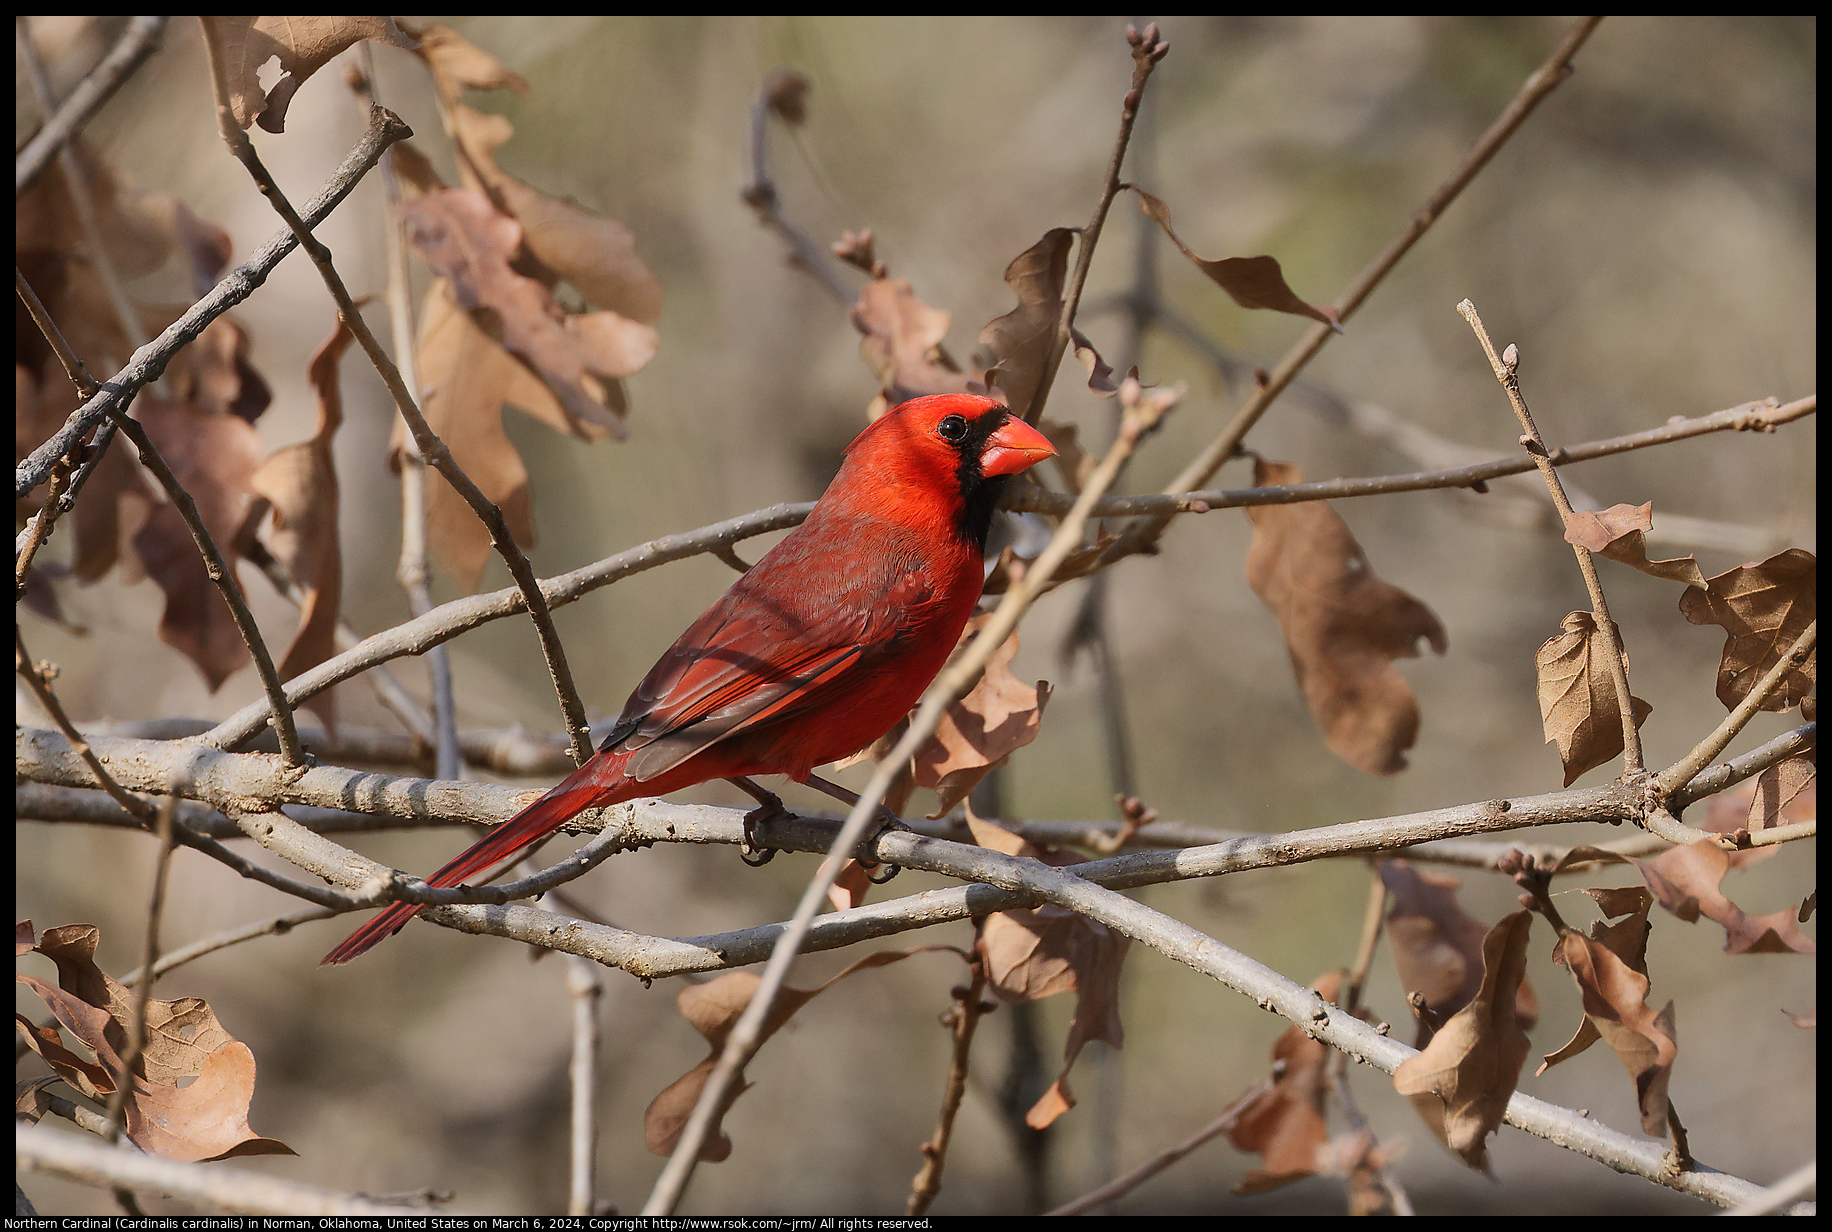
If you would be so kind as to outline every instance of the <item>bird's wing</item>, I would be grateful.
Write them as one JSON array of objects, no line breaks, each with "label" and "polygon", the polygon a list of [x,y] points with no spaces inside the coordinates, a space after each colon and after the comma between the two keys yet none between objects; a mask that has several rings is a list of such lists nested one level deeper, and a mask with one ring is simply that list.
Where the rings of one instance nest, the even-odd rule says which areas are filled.
[{"label": "bird's wing", "polygon": [[640,781],[651,780],[726,737],[787,716],[833,696],[853,671],[869,669],[894,639],[898,614],[927,600],[931,588],[918,570],[909,570],[888,581],[855,573],[847,578],[823,572],[806,588],[746,586],[743,579],[681,636],[633,692],[615,729],[602,747],[633,753],[623,772]]}]

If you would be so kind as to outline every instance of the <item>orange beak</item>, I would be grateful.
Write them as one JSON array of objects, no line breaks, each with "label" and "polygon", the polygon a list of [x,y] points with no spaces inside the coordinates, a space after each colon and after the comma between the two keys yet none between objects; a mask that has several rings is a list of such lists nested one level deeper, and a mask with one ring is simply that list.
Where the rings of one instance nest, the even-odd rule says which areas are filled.
[{"label": "orange beak", "polygon": [[1003,424],[988,438],[980,457],[981,474],[986,477],[1016,474],[1057,453],[1041,433],[1015,416],[1008,416]]}]

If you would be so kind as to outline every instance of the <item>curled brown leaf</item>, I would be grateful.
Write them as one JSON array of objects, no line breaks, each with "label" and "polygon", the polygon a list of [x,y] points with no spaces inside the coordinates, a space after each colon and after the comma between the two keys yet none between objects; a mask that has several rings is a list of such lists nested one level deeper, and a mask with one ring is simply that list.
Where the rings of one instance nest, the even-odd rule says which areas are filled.
[{"label": "curled brown leaf", "polygon": [[[1584,773],[1613,759],[1623,752],[1622,728],[1616,690],[1609,670],[1601,632],[1591,612],[1579,611],[1568,614],[1561,623],[1563,632],[1542,643],[1535,656],[1539,698],[1545,741],[1555,743],[1564,771],[1564,786],[1568,786]],[[1631,696],[1635,724],[1639,728],[1653,709],[1648,702]],[[1616,648],[1627,667],[1627,652],[1617,633]]]},{"label": "curled brown leaf", "polygon": [[1564,537],[1567,541],[1654,576],[1702,588],[1706,582],[1693,556],[1651,561],[1646,556],[1646,534],[1652,530],[1651,501],[1639,506],[1621,504],[1599,511],[1575,511],[1565,525]]},{"label": "curled brown leaf", "polygon": [[[1324,501],[1247,507],[1254,531],[1247,559],[1247,581],[1278,620],[1299,686],[1333,753],[1367,773],[1390,775],[1402,770],[1420,724],[1417,700],[1391,661],[1399,657],[1417,657],[1420,638],[1442,655],[1449,645],[1442,624],[1425,604],[1377,577],[1348,526]],[[1255,486],[1299,483],[1302,472],[1294,465],[1255,459]]]},{"label": "curled brown leaf", "polygon": [[1206,260],[1196,255],[1172,229],[1170,210],[1163,201],[1135,186],[1143,213],[1157,222],[1180,251],[1199,269],[1244,308],[1261,308],[1309,317],[1340,333],[1341,327],[1334,308],[1314,306],[1300,299],[1285,282],[1279,262],[1271,256]]},{"label": "curled brown leaf", "polygon": [[[1790,548],[1757,564],[1746,564],[1709,579],[1705,589],[1690,588],[1681,596],[1679,608],[1690,623],[1721,626],[1727,633],[1716,680],[1716,695],[1727,709],[1733,709],[1748,695],[1755,683],[1777,664],[1816,617],[1816,556],[1804,549]],[[1782,712],[1802,703],[1816,684],[1816,650],[1786,676],[1761,709]]]}]

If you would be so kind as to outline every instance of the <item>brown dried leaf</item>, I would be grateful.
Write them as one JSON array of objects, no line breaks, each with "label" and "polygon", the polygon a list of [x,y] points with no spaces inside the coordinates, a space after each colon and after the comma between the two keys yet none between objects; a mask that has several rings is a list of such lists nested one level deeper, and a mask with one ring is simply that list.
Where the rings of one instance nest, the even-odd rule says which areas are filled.
[{"label": "brown dried leaf", "polygon": [[[260,441],[253,428],[238,415],[207,413],[186,402],[167,401],[148,391],[137,399],[136,415],[182,487],[193,497],[206,530],[233,563],[232,548],[253,499],[252,478],[261,458]],[[160,627],[160,638],[192,658],[213,691],[250,657],[225,600],[209,578],[204,561],[176,506],[168,502],[153,510],[132,541],[141,564],[166,595]]]},{"label": "brown dried leaf", "polygon": [[1516,1014],[1517,995],[1524,978],[1532,913],[1522,910],[1502,918],[1483,940],[1483,978],[1475,998],[1446,1023],[1421,1052],[1401,1063],[1394,1073],[1394,1088],[1422,1107],[1435,1100],[1443,1109],[1442,1134],[1445,1144],[1475,1170],[1489,1172],[1485,1140],[1500,1125],[1529,1048],[1529,1039]]},{"label": "brown dried leaf", "polygon": [[1078,425],[1061,423],[1042,417],[1036,426],[1057,451],[1052,460],[1069,491],[1078,495],[1087,478],[1098,464],[1097,459],[1081,448]]},{"label": "brown dried leaf", "polygon": [[1800,931],[1794,910],[1788,909],[1760,916],[1749,916],[1718,888],[1723,877],[1735,864],[1731,855],[1709,839],[1686,846],[1673,848],[1650,860],[1635,862],[1650,889],[1663,907],[1686,922],[1695,922],[1701,915],[1722,925],[1726,932],[1725,953],[1816,953],[1816,943]]},{"label": "brown dried leaf", "polygon": [[1342,332],[1335,309],[1310,305],[1298,297],[1285,282],[1279,262],[1270,256],[1205,260],[1188,248],[1172,229],[1169,208],[1162,200],[1134,186],[1140,198],[1142,212],[1160,225],[1171,240],[1186,257],[1244,308],[1263,308],[1308,317],[1329,326],[1338,333]]},{"label": "brown dried leaf", "polygon": [[[1816,819],[1815,765],[1810,751],[1806,756],[1791,757],[1764,770],[1756,777],[1709,798],[1700,828],[1710,832],[1728,834],[1741,830],[1754,831]],[[1783,847],[1778,843],[1728,852],[1732,868],[1745,868],[1779,855]]]},{"label": "brown dried leaf", "polygon": [[915,295],[907,278],[876,279],[864,284],[849,317],[862,336],[859,355],[880,382],[886,403],[893,406],[913,397],[928,394],[966,391],[969,378],[946,361],[941,345],[949,329],[951,314],[928,306]]},{"label": "brown dried leaf", "polygon": [[[1401,858],[1380,861],[1376,869],[1393,900],[1387,919],[1389,941],[1403,989],[1423,996],[1432,1021],[1443,1023],[1466,1006],[1477,995],[1482,983],[1485,926],[1462,910],[1454,895],[1461,882],[1452,877],[1428,872]],[[1514,1011],[1529,1028],[1537,1020],[1538,1004],[1531,987],[1522,979]],[[1414,1046],[1423,1048],[1433,1035],[1432,1022],[1420,1020]]]},{"label": "brown dried leaf", "polygon": [[562,312],[545,286],[510,267],[522,243],[522,226],[497,211],[486,196],[468,189],[447,189],[402,202],[407,238],[437,274],[449,280],[453,296],[501,346],[519,357],[551,389],[566,413],[566,429],[587,440],[626,436],[619,395],[607,384],[639,370],[652,358],[658,338],[651,328],[608,311],[568,316]]},{"label": "brown dried leaf", "polygon": [[[1391,775],[1406,767],[1405,751],[1415,742],[1419,721],[1418,702],[1391,660],[1418,656],[1417,641],[1424,637],[1438,655],[1447,651],[1447,634],[1427,605],[1378,578],[1345,522],[1324,502],[1247,507],[1254,530],[1247,560],[1247,581],[1279,621],[1299,686],[1333,753],[1367,773]],[[1274,486],[1300,482],[1302,472],[1294,465],[1255,459],[1255,486]]]},{"label": "brown dried leaf", "polygon": [[[1581,775],[1623,753],[1620,711],[1601,641],[1602,635],[1591,612],[1578,611],[1568,614],[1561,623],[1564,632],[1545,641],[1535,654],[1539,701],[1546,742],[1555,742],[1564,770],[1564,786],[1569,786]],[[1630,695],[1637,729],[1652,711],[1651,704]],[[1626,669],[1628,657],[1617,630],[1616,644]]]},{"label": "brown dried leaf", "polygon": [[[306,79],[355,42],[370,39],[414,51],[414,44],[388,16],[211,16],[203,19],[215,25],[222,40],[230,107],[235,120],[244,130],[257,121],[265,131],[282,133],[286,110],[294,94]],[[258,70],[277,55],[283,75],[271,90],[263,90],[258,81]]]},{"label": "brown dried leaf", "polygon": [[1693,556],[1656,561],[1647,559],[1645,535],[1652,530],[1651,501],[1640,506],[1621,504],[1599,511],[1574,511],[1565,527],[1564,536],[1567,541],[1654,576],[1702,588],[1707,584]]},{"label": "brown dried leaf", "polygon": [[257,421],[271,403],[271,392],[265,380],[249,361],[250,337],[246,329],[225,314],[210,322],[195,340],[179,350],[165,373],[176,398],[189,401],[206,414],[233,414],[251,424]]},{"label": "brown dried leaf", "polygon": [[828,891],[828,896],[836,911],[844,911],[863,904],[872,886],[869,870],[855,859],[849,859],[836,876]]},{"label": "brown dried leaf", "polygon": [[[1329,1134],[1323,1106],[1328,1082],[1325,1065],[1331,1050],[1294,1024],[1282,1032],[1273,1049],[1272,1084],[1245,1107],[1227,1132],[1232,1145],[1244,1152],[1261,1154],[1264,1161],[1235,1187],[1234,1192],[1245,1195],[1267,1191],[1321,1171]],[[1342,971],[1337,970],[1321,976],[1309,986],[1329,1002],[1338,998]]]},{"label": "brown dried leaf", "polygon": [[1054,228],[1009,264],[1003,276],[1019,300],[1016,309],[991,321],[981,330],[977,340],[995,357],[987,380],[1005,393],[1008,405],[1021,417],[1033,403],[1056,337],[1066,280],[1068,254],[1075,234],[1070,228]]},{"label": "brown dried leaf", "polygon": [[[354,338],[341,319],[330,337],[314,355],[307,370],[318,404],[317,427],[312,439],[274,451],[255,473],[251,486],[271,507],[273,520],[264,539],[302,592],[299,625],[277,671],[287,681],[319,665],[335,654],[335,636],[341,593],[341,555],[338,522],[339,491],[332,446],[342,415],[339,375],[341,355]],[[329,729],[335,722],[334,690],[325,690],[305,702]]]},{"label": "brown dried leaf", "polygon": [[442,95],[450,102],[455,102],[466,88],[491,89],[508,89],[519,94],[526,94],[530,88],[526,79],[508,69],[495,57],[472,43],[456,31],[443,25],[430,25],[423,28],[404,27],[420,44],[419,53],[429,66]]},{"label": "brown dried leaf", "polygon": [[[1816,617],[1816,558],[1813,553],[1793,547],[1757,564],[1746,564],[1709,579],[1706,589],[1688,589],[1680,598],[1680,609],[1690,623],[1722,626],[1727,635],[1717,676],[1716,695],[1727,709],[1734,709],[1749,693],[1755,683],[1780,660]],[[1816,684],[1816,650],[1785,678],[1761,709],[1781,712],[1801,704]]]},{"label": "brown dried leaf", "polygon": [[[973,689],[948,707],[930,739],[921,746],[912,759],[916,784],[937,791],[940,800],[930,819],[941,818],[954,808],[993,768],[1004,763],[1011,753],[1035,740],[1051,690],[1048,682],[1038,681],[1034,687],[1021,682],[1009,671],[1019,645],[1015,631],[990,659]],[[971,619],[959,640],[963,648],[991,618],[989,614]]]},{"label": "brown dried leaf", "polygon": [[1570,928],[1562,931],[1554,960],[1569,969],[1580,990],[1585,1017],[1571,1043],[1545,1058],[1535,1075],[1579,1052],[1598,1037],[1608,1043],[1635,1083],[1644,1132],[1664,1137],[1667,1127],[1667,1088],[1677,1051],[1672,1001],[1657,1014],[1645,1004],[1650,987],[1645,958],[1652,895],[1640,887],[1589,891],[1608,917],[1626,914],[1628,918],[1614,925],[1598,920],[1587,937]]},{"label": "brown dried leaf", "polygon": [[[986,918],[978,944],[993,994],[1008,1003],[1032,1001],[1062,992],[1077,991],[1077,1008],[1065,1044],[1065,1060],[1058,1077],[1027,1113],[1026,1124],[1042,1130],[1076,1104],[1066,1079],[1085,1042],[1095,1038],[1117,1049],[1123,1044],[1123,1026],[1119,1014],[1118,983],[1130,938],[1053,903],[1037,908],[993,913]],[[1060,865],[1084,862],[1076,853],[1039,848],[1004,828],[978,819],[968,810],[967,819],[976,843],[987,848]]]},{"label": "brown dried leaf", "polygon": [[[222,1027],[207,1003],[197,998],[147,1001],[144,1048],[125,1107],[128,1138],[148,1153],[185,1162],[261,1154],[295,1154],[285,1143],[255,1135],[246,1121],[256,1076],[253,1054]],[[27,1042],[83,1094],[105,1101],[114,1091],[133,1014],[134,994],[96,967],[93,960],[100,934],[94,925],[77,924],[46,930],[36,948],[59,967],[59,988],[27,975],[18,978],[40,996],[64,1025],[95,1053],[100,1065],[85,1063],[63,1046],[54,1028],[29,1032]]]},{"label": "brown dried leaf", "polygon": [[[1092,344],[1078,329],[1071,327],[1071,338],[1075,355],[1089,375],[1088,388],[1098,398],[1112,398],[1120,392],[1120,383],[1113,380],[1113,370],[1100,356]],[[1136,365],[1128,374],[1135,380],[1139,377]]]}]

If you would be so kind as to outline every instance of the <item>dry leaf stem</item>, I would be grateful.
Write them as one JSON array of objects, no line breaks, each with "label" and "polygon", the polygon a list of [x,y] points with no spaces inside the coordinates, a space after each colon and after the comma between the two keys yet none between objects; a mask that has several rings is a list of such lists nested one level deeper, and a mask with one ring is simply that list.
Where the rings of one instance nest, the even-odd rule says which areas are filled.
[{"label": "dry leaf stem", "polygon": [[1715,730],[1678,762],[1657,777],[1658,788],[1663,796],[1670,796],[1684,789],[1729,743],[1756,714],[1789,673],[1796,669],[1814,649],[1816,642],[1816,620],[1811,622],[1782,657],[1751,689],[1749,693]]},{"label": "dry leaf stem", "polygon": [[761,224],[777,232],[789,247],[789,263],[809,273],[843,308],[850,308],[855,299],[818,245],[784,215],[778,189],[768,170],[768,120],[772,109],[772,73],[761,83],[749,116],[749,144],[751,182],[740,191],[740,199],[756,213]]},{"label": "dry leaf stem", "polygon": [[[219,130],[233,155],[241,162],[316,266],[336,304],[340,318],[351,331],[382,378],[407,424],[422,455],[444,476],[489,530],[493,544],[515,579],[537,631],[570,736],[576,763],[583,764],[592,754],[586,717],[546,600],[526,558],[510,532],[499,508],[478,490],[422,416],[399,371],[367,327],[332,262],[329,250],[314,236],[272,178],[230,109],[221,36],[214,18],[204,15],[199,18],[209,55]],[[373,107],[371,124],[399,125],[401,138],[412,134],[405,124],[383,108]]]},{"label": "dry leaf stem", "polygon": [[[1617,704],[1622,735],[1625,778],[1635,778],[1644,773],[1639,731],[1634,717],[1626,661],[1616,624],[1612,621],[1591,552],[1578,543],[1570,544],[1589,594]],[[1521,442],[1544,477],[1563,524],[1569,524],[1573,511],[1545,444],[1519,389],[1517,350],[1510,345],[1507,358],[1498,353],[1473,303],[1466,297],[1456,307],[1470,325],[1523,431]]]},{"label": "dry leaf stem", "polygon": [[571,1003],[573,1044],[569,1068],[571,1099],[570,1136],[570,1181],[567,1213],[572,1216],[594,1215],[595,1159],[597,1140],[595,1079],[599,1044],[599,1010],[603,987],[596,963],[569,954],[565,958],[566,986]]},{"label": "dry leaf stem", "polygon": [[[419,392],[410,274],[399,209],[402,193],[392,154],[381,161],[379,171],[384,191],[383,229],[387,270],[385,295],[397,364],[405,387]],[[402,539],[396,578],[408,598],[410,611],[417,618],[434,608],[428,581],[425,489],[427,465],[411,433],[400,459]],[[431,733],[435,757],[435,776],[444,780],[463,777],[457,742],[454,685],[449,653],[442,643],[427,653],[428,681],[433,699]],[[371,43],[366,39],[358,45],[362,70],[352,81],[353,94],[364,107],[378,105]]]},{"label": "dry leaf stem", "polygon": [[[1548,57],[1525,81],[1511,102],[1449,176],[1412,215],[1397,236],[1356,277],[1335,304],[1339,321],[1346,321],[1552,91],[1572,73],[1571,60],[1602,19],[1598,17],[1580,17]],[[1269,406],[1337,331],[1316,322],[1292,345],[1221,433],[1166,486],[1167,495],[1190,491],[1204,483],[1235,454],[1245,436]],[[1133,523],[1103,558],[1109,562],[1139,551],[1160,536],[1175,514],[1166,512]]]},{"label": "dry leaf stem", "polygon": [[895,776],[935,730],[948,706],[971,687],[1065,557],[1080,544],[1092,505],[1113,481],[1135,446],[1181,398],[1184,389],[1143,391],[1130,379],[1119,395],[1127,410],[1121,432],[1043,552],[1010,587],[976,638],[930,685],[897,745],[882,759],[803,895],[795,915],[777,943],[749,1005],[731,1031],[674,1152],[645,1205],[644,1214],[672,1213],[698,1161],[700,1148],[740,1071],[762,1041],[762,1027],[809,925],[846,860],[854,854]]},{"label": "dry leaf stem", "polygon": [[1170,48],[1153,22],[1141,33],[1129,24],[1126,33],[1134,64],[1130,87],[1122,102],[1120,125],[1103,188],[1088,225],[1080,231],[1075,262],[1064,291],[1054,339],[1027,408],[1020,412],[1027,423],[1037,422],[1047,402],[1060,364],[1070,348],[1074,323],[1089,270],[1112,201],[1124,187],[1120,174],[1145,88],[1155,67],[1162,61]]},{"label": "dry leaf stem", "polygon": [[953,1045],[948,1079],[936,1128],[930,1139],[920,1147],[925,1162],[912,1182],[912,1190],[906,1202],[906,1213],[912,1216],[924,1215],[939,1192],[955,1119],[967,1087],[971,1046],[980,1020],[993,1005],[983,1000],[987,979],[983,960],[976,958],[970,965],[970,983],[953,990],[954,1003],[945,1020],[951,1031]]},{"label": "dry leaf stem", "polygon": [[32,183],[50,161],[151,54],[158,49],[168,16],[135,16],[115,44],[81,80],[16,157],[16,199]]}]

